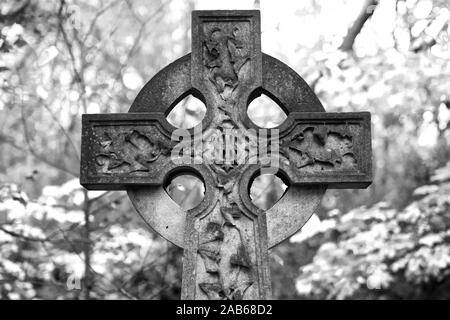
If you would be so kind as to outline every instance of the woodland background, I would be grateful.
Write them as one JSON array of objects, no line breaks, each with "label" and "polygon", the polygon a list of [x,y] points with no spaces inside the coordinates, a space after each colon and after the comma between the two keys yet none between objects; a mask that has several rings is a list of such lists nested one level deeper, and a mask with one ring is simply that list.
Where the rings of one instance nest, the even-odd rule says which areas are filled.
[{"label": "woodland background", "polygon": [[[180,296],[182,251],[150,231],[135,213],[125,192],[88,192],[79,185],[80,120],[83,113],[126,112],[143,84],[170,62],[190,51],[190,12],[194,9],[243,9],[260,8],[262,17],[262,50],[292,67],[309,83],[328,111],[368,111],[372,112],[374,184],[366,190],[328,190],[318,211],[300,232],[270,252],[275,299],[363,299],[450,298],[450,29],[450,3],[446,0],[390,0],[218,1],[68,0],[64,1],[2,0],[0,9],[0,299],[176,299]],[[285,116],[271,99],[261,97],[248,106],[254,121],[270,126]],[[166,190],[183,208],[197,201],[203,187],[192,180],[181,178]],[[269,207],[283,194],[283,186],[263,176],[252,188],[253,200],[262,207]],[[191,126],[205,112],[195,99],[189,98],[179,104],[168,117],[177,126]]]}]

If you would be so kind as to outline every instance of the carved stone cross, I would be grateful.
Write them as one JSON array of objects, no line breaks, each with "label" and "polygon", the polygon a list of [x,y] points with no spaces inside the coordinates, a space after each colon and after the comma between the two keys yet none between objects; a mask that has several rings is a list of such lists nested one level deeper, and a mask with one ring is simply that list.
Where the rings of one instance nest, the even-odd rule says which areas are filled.
[{"label": "carved stone cross", "polygon": [[[162,236],[184,250],[182,290],[182,299],[266,299],[271,297],[271,284],[268,257],[268,250],[298,231],[313,213],[327,188],[366,188],[371,182],[371,153],[370,114],[366,112],[354,113],[326,113],[320,102],[302,78],[285,64],[261,52],[260,33],[260,12],[253,11],[192,11],[192,53],[177,60],[162,70],[145,85],[126,114],[83,114],[81,184],[90,190],[126,190],[134,206],[149,226]],[[218,147],[212,138],[216,132],[222,137],[229,130],[251,132],[249,140],[256,141],[257,151],[251,158],[249,148],[242,149],[244,161],[228,160],[202,162],[203,151],[198,152],[197,145],[200,141],[205,149]],[[247,109],[250,102],[263,93],[273,99],[287,113],[287,119],[279,126],[264,133],[270,146],[277,145],[265,159],[261,157],[261,140],[253,139],[262,136],[263,131],[248,118]],[[252,202],[249,195],[250,186],[255,177],[274,163],[266,158],[276,159],[275,173],[290,186],[279,202],[267,211],[257,208]],[[197,175],[205,184],[205,197],[198,206],[185,212],[165,192],[164,187],[175,175],[187,172]],[[176,128],[167,122],[166,117],[173,107],[190,93],[205,103],[207,110],[203,121],[181,138]],[[180,141],[193,145],[192,153],[180,155],[173,151]]]}]

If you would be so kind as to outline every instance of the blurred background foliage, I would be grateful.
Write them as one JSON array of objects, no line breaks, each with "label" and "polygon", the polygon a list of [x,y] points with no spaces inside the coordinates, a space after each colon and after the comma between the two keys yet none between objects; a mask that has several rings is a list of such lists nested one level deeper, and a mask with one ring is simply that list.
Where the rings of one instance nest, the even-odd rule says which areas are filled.
[{"label": "blurred background foliage", "polygon": [[[167,64],[190,51],[190,12],[194,9],[239,9],[260,8],[262,16],[262,51],[287,63],[309,83],[328,111],[368,111],[372,112],[374,182],[368,190],[329,190],[316,213],[299,233],[271,252],[274,298],[386,299],[391,298],[450,298],[450,150],[449,145],[450,95],[450,5],[447,0],[338,0],[278,1],[260,0],[219,1],[69,0],[63,1],[3,0],[0,6],[0,298],[97,299],[176,299],[180,296],[182,251],[151,232],[137,216],[124,192],[87,192],[78,183],[81,113],[126,112],[143,84]],[[275,177],[260,177],[251,189],[253,200],[262,208],[268,208],[282,196],[286,186]],[[203,195],[202,183],[180,177],[167,187],[167,192],[183,207],[189,207]],[[266,96],[249,106],[249,117],[270,128],[286,118],[281,109]],[[204,106],[193,98],[185,98],[167,118],[179,127],[190,127],[204,115]]]}]

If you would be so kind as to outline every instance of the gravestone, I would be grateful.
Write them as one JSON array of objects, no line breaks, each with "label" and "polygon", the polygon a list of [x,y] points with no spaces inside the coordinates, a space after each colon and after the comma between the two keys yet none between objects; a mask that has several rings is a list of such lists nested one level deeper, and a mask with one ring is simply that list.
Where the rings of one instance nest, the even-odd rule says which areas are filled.
[{"label": "gravestone", "polygon": [[[94,114],[82,115],[82,141],[81,184],[89,190],[126,190],[135,208],[151,228],[168,240],[184,249],[182,291],[182,299],[267,299],[271,297],[271,284],[268,257],[268,250],[299,231],[315,210],[327,188],[366,188],[371,182],[371,151],[370,116],[369,112],[347,113],[326,113],[318,99],[302,78],[282,62],[261,52],[260,11],[192,11],[192,53],[180,58],[163,69],[144,86],[126,114]],[[169,197],[164,188],[175,176],[182,173],[190,173],[199,177],[205,185],[204,199],[198,206],[185,212]],[[279,202],[266,211],[257,208],[252,202],[249,195],[250,186],[255,177],[264,172],[273,172],[290,186]],[[165,118],[175,105],[190,94],[202,100],[206,106],[206,115],[199,125],[184,132],[171,125]],[[268,130],[261,129],[248,118],[247,109],[250,102],[262,94],[269,96],[287,113],[287,119],[278,127]],[[203,161],[208,151],[220,149],[224,140],[228,141],[224,158]],[[175,152],[181,145],[185,148],[182,152]],[[239,159],[226,156],[240,154]]]}]

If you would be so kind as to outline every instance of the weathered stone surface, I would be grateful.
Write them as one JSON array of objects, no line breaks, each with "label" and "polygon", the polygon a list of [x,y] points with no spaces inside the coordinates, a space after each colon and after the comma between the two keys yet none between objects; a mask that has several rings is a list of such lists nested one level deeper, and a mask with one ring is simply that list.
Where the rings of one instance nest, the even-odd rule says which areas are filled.
[{"label": "weathered stone surface", "polygon": [[366,156],[371,154],[370,112],[350,113],[318,113],[292,112],[287,121],[282,125],[289,125],[289,133],[284,135],[283,130],[280,135],[281,142],[280,151],[285,157],[280,166],[288,175],[293,184],[325,184],[332,188],[364,188],[371,184],[372,177],[371,158]]},{"label": "weathered stone surface", "polygon": [[[84,115],[83,120],[81,182],[87,189],[126,189],[133,205],[149,226],[168,240],[184,249],[182,299],[270,299],[271,289],[267,250],[298,231],[310,217],[319,203],[327,187],[364,188],[371,183],[371,158],[370,113],[325,113],[320,102],[302,78],[286,65],[276,59],[261,53],[259,11],[246,11],[194,11],[192,27],[192,53],[177,60],[162,70],[146,84],[136,98],[127,114],[105,115]],[[259,210],[250,200],[249,189],[252,181],[267,165],[261,161],[241,163],[222,161],[208,163],[177,165],[170,156],[176,142],[170,140],[175,128],[167,122],[166,116],[179,101],[191,94],[203,101],[208,109],[200,126],[203,131],[202,142],[207,147],[214,147],[216,142],[210,139],[218,131],[260,129],[247,117],[247,104],[263,93],[273,99],[287,113],[287,119],[278,127],[280,143],[278,175],[291,186],[280,201],[268,211]],[[205,198],[198,206],[186,212],[180,209],[162,188],[175,175],[186,170],[196,175],[205,183]],[[244,160],[249,155],[249,151],[243,149]],[[206,156],[192,152],[189,157]],[[197,128],[191,128],[188,133],[192,135]]]}]

